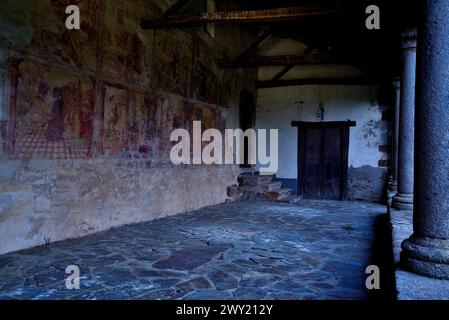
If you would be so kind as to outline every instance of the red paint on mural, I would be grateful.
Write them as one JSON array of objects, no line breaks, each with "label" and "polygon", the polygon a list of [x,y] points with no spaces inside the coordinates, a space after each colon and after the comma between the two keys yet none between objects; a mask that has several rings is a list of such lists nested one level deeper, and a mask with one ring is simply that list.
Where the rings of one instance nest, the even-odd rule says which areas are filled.
[{"label": "red paint on mural", "polygon": [[17,81],[13,85],[13,92],[16,93],[17,98],[12,106],[13,119],[12,146],[10,153],[19,158],[74,159],[84,159],[89,157],[92,143],[93,123],[93,85],[91,79],[87,77],[72,75],[62,70],[28,61],[17,64]]},{"label": "red paint on mural", "polygon": [[107,156],[112,156],[123,155],[129,152],[133,155],[147,156],[149,151],[149,104],[147,96],[144,94],[108,85],[104,85],[103,113],[102,134],[102,148],[101,153]]}]

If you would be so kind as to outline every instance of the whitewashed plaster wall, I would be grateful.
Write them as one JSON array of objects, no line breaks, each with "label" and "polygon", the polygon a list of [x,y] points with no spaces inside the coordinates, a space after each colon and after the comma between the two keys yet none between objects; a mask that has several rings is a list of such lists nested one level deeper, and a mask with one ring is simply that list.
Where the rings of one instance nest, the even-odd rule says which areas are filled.
[{"label": "whitewashed plaster wall", "polygon": [[[379,146],[388,144],[388,123],[382,120],[383,107],[379,106],[377,100],[377,88],[368,86],[318,85],[309,86],[293,86],[258,90],[256,121],[256,127],[260,129],[279,129],[279,166],[277,177],[283,179],[297,179],[298,174],[297,169],[297,128],[291,126],[291,121],[303,121],[312,122],[317,121],[316,112],[321,102],[325,110],[324,121],[357,121],[357,126],[351,129],[349,151],[349,187],[361,190],[350,190],[350,198],[362,200],[379,201],[382,197],[381,185],[385,179],[386,173],[386,168],[379,168],[379,160],[387,160],[389,155],[379,152]],[[370,183],[376,185],[375,190],[366,185]],[[364,192],[360,191],[365,188],[369,188]]]}]

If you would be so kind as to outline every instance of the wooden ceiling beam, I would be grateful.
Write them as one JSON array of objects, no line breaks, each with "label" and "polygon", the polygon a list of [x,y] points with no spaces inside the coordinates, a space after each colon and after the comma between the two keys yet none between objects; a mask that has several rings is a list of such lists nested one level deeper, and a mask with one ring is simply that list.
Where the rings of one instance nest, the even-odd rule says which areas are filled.
[{"label": "wooden ceiling beam", "polygon": [[319,78],[305,79],[283,80],[279,80],[271,81],[273,80],[263,81],[258,81],[256,85],[257,89],[270,88],[282,87],[291,86],[314,85],[371,85],[375,84],[374,81],[369,79],[365,77],[353,77],[349,78]]},{"label": "wooden ceiling beam", "polygon": [[285,75],[292,69],[296,66],[294,65],[289,65],[287,66],[281,71],[273,77],[272,81],[276,81],[279,80]]},{"label": "wooden ceiling beam", "polygon": [[155,20],[143,20],[140,26],[144,29],[153,29],[170,28],[185,27],[212,23],[217,24],[234,24],[247,23],[270,22],[276,22],[289,21],[313,17],[333,16],[344,12],[340,7],[315,7],[296,7],[282,8],[263,10],[235,11],[223,11],[194,14],[173,16],[162,19]]},{"label": "wooden ceiling beam", "polygon": [[338,59],[335,54],[327,53],[310,53],[308,54],[282,55],[278,56],[259,56],[249,57],[235,61],[224,61],[218,64],[222,68],[252,68],[270,66],[277,66],[300,65],[309,65],[343,63],[343,61]]}]

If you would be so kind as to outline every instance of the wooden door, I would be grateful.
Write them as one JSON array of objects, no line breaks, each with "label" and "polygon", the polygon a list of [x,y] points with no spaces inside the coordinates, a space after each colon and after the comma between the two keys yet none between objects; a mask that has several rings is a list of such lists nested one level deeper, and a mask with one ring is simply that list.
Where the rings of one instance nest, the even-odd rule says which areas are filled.
[{"label": "wooden door", "polygon": [[304,198],[315,199],[319,199],[323,198],[323,187],[322,178],[323,174],[322,155],[322,148],[323,130],[320,128],[309,128],[304,132],[305,138],[305,150],[303,168],[304,172],[303,179],[304,183],[303,190],[303,194]]},{"label": "wooden door", "polygon": [[341,147],[342,143],[342,128],[323,128],[322,153],[323,178],[322,182],[323,186],[323,199],[341,200],[342,190],[342,153],[343,151]]},{"label": "wooden door", "polygon": [[296,122],[293,124],[299,127],[298,150],[298,194],[303,196],[304,199],[310,199],[347,200],[347,183],[349,136],[349,127],[356,124],[353,122],[326,122],[314,123]]}]

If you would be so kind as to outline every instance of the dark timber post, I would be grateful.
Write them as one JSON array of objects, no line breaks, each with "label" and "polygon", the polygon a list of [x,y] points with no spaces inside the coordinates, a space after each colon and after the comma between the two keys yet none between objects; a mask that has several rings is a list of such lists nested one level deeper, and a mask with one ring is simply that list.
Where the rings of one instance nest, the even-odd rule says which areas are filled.
[{"label": "dark timber post", "polygon": [[414,272],[436,278],[449,279],[449,99],[449,18],[449,0],[427,0],[421,2],[427,6],[421,10],[422,16],[419,27],[417,81],[416,128],[415,191],[414,232],[412,237],[403,243],[402,260],[407,267]]}]

